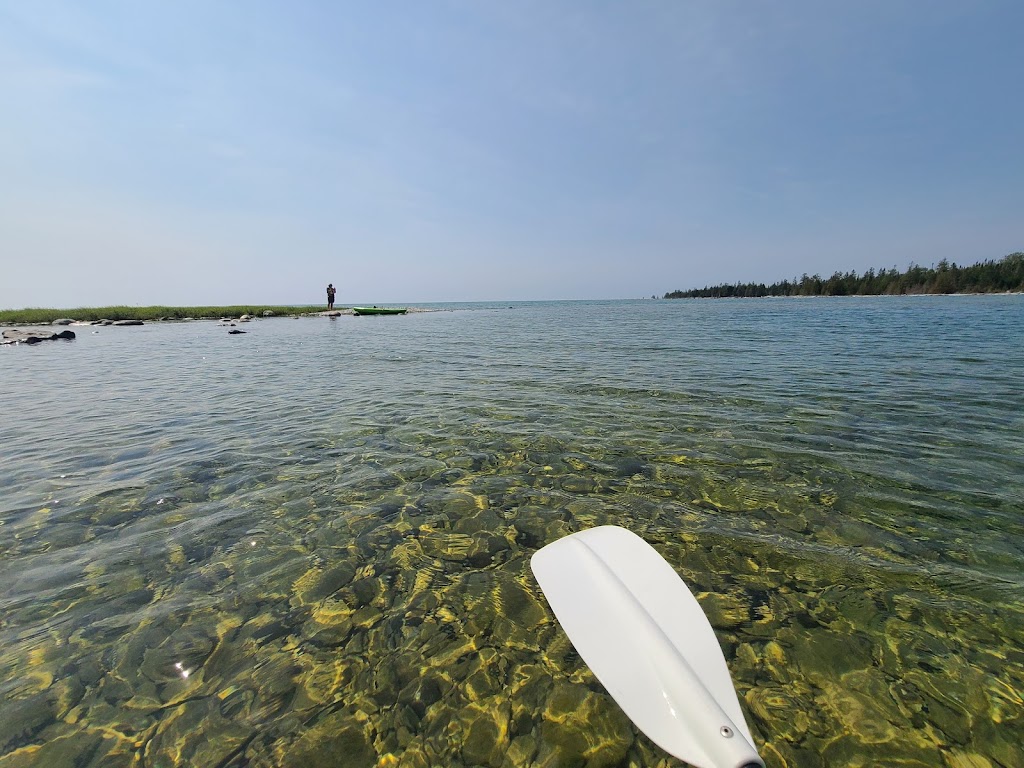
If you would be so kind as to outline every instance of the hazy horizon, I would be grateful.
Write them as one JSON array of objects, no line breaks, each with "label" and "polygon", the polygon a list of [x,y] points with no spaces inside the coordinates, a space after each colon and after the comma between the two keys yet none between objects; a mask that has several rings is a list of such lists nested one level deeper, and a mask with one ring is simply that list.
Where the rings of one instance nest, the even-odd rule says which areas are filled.
[{"label": "hazy horizon", "polygon": [[1024,23],[1024,6],[1013,2],[870,2],[840,5],[651,0],[628,5],[462,2],[368,6],[179,3],[153,6],[114,1],[83,5],[57,0],[29,4],[0,0],[0,94],[6,109],[0,128],[0,308],[176,305],[319,304],[328,281],[338,286],[337,304],[640,298],[721,283],[778,281],[808,274],[953,261],[967,265],[1023,249],[1024,159],[1018,136],[1024,109],[1016,94],[1024,56],[1016,38]]}]

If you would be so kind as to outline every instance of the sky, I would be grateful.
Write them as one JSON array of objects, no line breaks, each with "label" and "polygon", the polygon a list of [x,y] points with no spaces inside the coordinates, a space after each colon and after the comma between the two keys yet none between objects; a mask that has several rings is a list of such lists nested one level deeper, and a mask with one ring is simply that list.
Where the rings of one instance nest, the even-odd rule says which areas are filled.
[{"label": "sky", "polygon": [[952,261],[967,264],[1024,249],[1024,45],[1024,4],[1017,0],[629,0],[429,0],[350,2],[0,0],[0,308],[129,305],[315,304],[330,281],[338,288],[337,304],[642,297],[723,282],[770,281],[807,274]]}]

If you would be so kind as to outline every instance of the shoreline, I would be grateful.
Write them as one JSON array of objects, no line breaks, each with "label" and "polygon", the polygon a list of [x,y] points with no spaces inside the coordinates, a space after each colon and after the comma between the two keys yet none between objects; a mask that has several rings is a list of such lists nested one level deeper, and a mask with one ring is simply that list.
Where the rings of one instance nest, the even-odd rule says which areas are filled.
[{"label": "shoreline", "polygon": [[749,300],[772,299],[836,299],[881,298],[885,299],[896,298],[931,298],[956,297],[1020,296],[1024,296],[1024,291],[1017,290],[1003,291],[959,292],[947,293],[929,293],[921,292],[898,294],[816,294],[745,296],[700,296],[660,297],[658,301],[701,300]]},{"label": "shoreline", "polygon": [[82,307],[70,309],[33,308],[0,310],[0,325],[103,325],[129,321],[166,322],[217,321],[223,320],[258,319],[276,317],[307,317],[354,314],[350,307],[338,307],[330,311],[307,305],[265,305],[193,306],[163,306],[133,307],[132,306]]},{"label": "shoreline", "polygon": [[[337,307],[332,310],[321,309],[311,305],[239,305],[217,306],[120,306],[82,307],[72,309],[30,308],[0,310],[0,326],[103,325],[126,321],[160,322],[237,321],[244,317],[248,319],[345,316],[355,315],[351,307]],[[715,300],[903,298],[1024,296],[1022,291],[988,292],[824,295],[766,296],[735,296],[659,297],[656,301]],[[409,307],[410,312],[434,310]],[[612,300],[582,300],[587,301],[616,301]],[[502,301],[485,303],[506,304]]]},{"label": "shoreline", "polygon": [[[243,314],[239,316],[223,314],[194,317],[161,316],[143,319],[138,318],[117,320],[105,318],[97,320],[83,320],[66,317],[30,322],[24,322],[0,320],[0,346],[34,345],[40,342],[58,340],[73,340],[77,338],[76,334],[71,328],[113,328],[149,325],[206,323],[224,328],[232,328],[229,334],[243,334],[248,332],[235,329],[237,325],[264,320],[326,317],[332,319],[343,316],[357,316],[350,307],[331,310],[284,314],[273,313],[268,310],[262,315]],[[54,310],[55,314],[71,314],[61,310]]]}]

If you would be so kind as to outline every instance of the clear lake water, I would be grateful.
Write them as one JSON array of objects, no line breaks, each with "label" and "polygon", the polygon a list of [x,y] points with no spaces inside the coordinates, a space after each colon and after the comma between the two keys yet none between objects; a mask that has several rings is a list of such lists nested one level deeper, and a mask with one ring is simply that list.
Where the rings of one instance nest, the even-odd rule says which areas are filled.
[{"label": "clear lake water", "polygon": [[124,328],[76,326],[77,340],[0,349],[0,767],[216,766],[539,767],[681,766],[635,729],[573,651],[528,569],[532,552],[565,534],[602,524],[624,525],[649,541],[689,583],[717,632],[757,746],[769,768],[852,766],[1020,768],[1024,759],[1024,296],[508,303],[432,306],[398,317],[269,318],[239,325],[240,336],[213,322],[159,323]]}]

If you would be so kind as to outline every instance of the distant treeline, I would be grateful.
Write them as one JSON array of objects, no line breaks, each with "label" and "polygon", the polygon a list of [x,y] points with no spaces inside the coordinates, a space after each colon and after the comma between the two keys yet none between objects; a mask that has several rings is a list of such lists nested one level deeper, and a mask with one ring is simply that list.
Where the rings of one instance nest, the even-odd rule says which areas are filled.
[{"label": "distant treeline", "polygon": [[943,259],[935,267],[923,267],[913,264],[903,273],[896,269],[870,269],[862,275],[854,271],[844,273],[836,272],[830,277],[804,274],[800,277],[767,285],[763,283],[748,283],[726,284],[685,291],[676,290],[665,294],[664,298],[741,298],[775,296],[820,296],[984,293],[1024,291],[1024,253],[1016,252],[997,260],[988,260],[964,267]]}]

